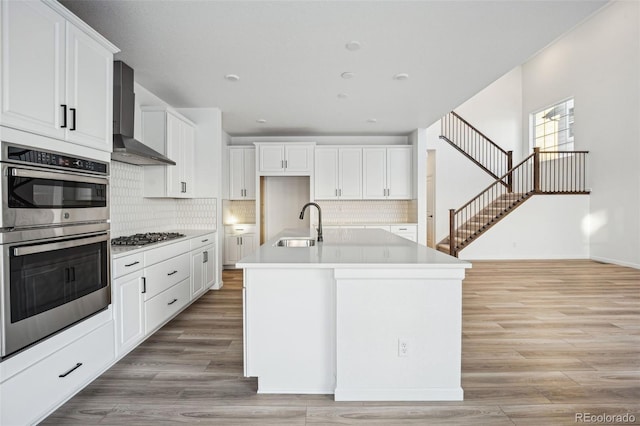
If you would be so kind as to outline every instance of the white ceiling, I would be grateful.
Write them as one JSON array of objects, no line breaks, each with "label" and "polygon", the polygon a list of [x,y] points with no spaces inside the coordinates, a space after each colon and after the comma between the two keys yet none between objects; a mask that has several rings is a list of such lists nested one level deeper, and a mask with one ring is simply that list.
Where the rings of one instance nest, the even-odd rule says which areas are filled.
[{"label": "white ceiling", "polygon": [[[458,1],[332,1],[100,0],[61,0],[63,4],[120,48],[122,52],[116,56],[135,69],[137,82],[175,107],[220,107],[223,112],[223,128],[232,135],[402,135],[429,125],[514,67],[520,64],[605,4],[606,0]],[[344,45],[353,40],[361,42],[361,50],[349,52]],[[397,81],[392,78],[397,73],[409,73],[409,80]],[[234,83],[223,79],[226,74],[237,74],[241,79]],[[356,76],[348,80],[341,78],[342,72],[353,72]],[[340,99],[338,93],[346,93],[348,98]],[[376,118],[378,123],[367,123],[370,118]],[[257,123],[258,118],[268,120],[263,124]]]}]

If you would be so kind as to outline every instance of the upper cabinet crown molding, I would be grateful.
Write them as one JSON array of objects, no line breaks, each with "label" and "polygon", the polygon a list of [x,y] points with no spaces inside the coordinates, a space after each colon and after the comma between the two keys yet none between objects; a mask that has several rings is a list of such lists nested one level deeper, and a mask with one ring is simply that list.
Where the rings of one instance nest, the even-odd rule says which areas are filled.
[{"label": "upper cabinet crown molding", "polygon": [[2,91],[0,124],[10,127],[108,152],[112,151],[113,55],[118,49],[57,2],[48,1],[2,1],[0,8],[2,23],[2,43],[3,58],[1,68]]},{"label": "upper cabinet crown molding", "polygon": [[314,150],[315,142],[306,143],[284,143],[256,142],[257,153],[258,173],[265,176],[272,175],[289,175],[310,176],[313,172]]}]

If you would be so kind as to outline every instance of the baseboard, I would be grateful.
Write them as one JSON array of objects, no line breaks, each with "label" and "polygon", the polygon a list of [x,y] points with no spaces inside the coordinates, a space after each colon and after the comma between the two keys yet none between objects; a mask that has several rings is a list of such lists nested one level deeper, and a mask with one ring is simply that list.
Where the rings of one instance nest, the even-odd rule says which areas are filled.
[{"label": "baseboard", "polygon": [[463,401],[463,389],[459,387],[457,388],[434,388],[410,389],[336,389],[334,396],[335,401]]},{"label": "baseboard", "polygon": [[613,264],[621,266],[628,267],[636,269],[640,269],[640,264],[635,263],[616,260],[603,257],[595,256],[591,256],[591,260],[600,262],[605,263]]}]

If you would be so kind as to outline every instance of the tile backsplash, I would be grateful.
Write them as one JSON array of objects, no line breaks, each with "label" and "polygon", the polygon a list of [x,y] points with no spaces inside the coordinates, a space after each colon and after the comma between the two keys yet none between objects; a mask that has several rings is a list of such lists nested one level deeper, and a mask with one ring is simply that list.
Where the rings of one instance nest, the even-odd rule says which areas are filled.
[{"label": "tile backsplash", "polygon": [[416,213],[417,209],[415,200],[352,200],[348,201],[336,200],[320,200],[316,202],[322,207],[323,223],[328,225],[335,224],[356,224],[379,223],[412,223],[417,221]]},{"label": "tile backsplash", "polygon": [[111,234],[112,238],[124,235],[139,233],[180,229],[216,229],[216,199],[156,199],[143,197],[143,167],[119,162],[111,162],[110,196]]},{"label": "tile backsplash", "polygon": [[248,224],[256,222],[255,200],[223,200],[223,224],[246,223]]}]

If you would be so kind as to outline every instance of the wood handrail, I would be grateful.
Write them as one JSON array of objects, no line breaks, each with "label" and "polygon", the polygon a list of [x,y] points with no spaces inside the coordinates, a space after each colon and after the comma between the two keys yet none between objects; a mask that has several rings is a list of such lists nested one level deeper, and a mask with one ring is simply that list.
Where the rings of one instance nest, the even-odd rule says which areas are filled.
[{"label": "wood handrail", "polygon": [[468,206],[479,197],[490,189],[495,185],[499,183],[503,183],[502,181],[507,177],[513,174],[513,172],[530,159],[535,155],[531,153],[531,155],[527,157],[506,173],[480,192],[475,196],[470,199],[471,200],[455,211],[456,214],[463,210],[464,208]]},{"label": "wood handrail", "polygon": [[506,155],[508,155],[508,152],[503,149],[475,127],[459,115],[454,111],[450,111],[452,112],[450,113],[463,122],[484,138],[500,151],[504,153]]}]

